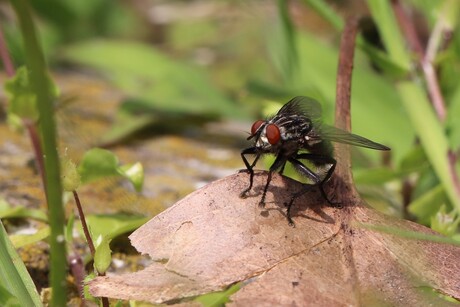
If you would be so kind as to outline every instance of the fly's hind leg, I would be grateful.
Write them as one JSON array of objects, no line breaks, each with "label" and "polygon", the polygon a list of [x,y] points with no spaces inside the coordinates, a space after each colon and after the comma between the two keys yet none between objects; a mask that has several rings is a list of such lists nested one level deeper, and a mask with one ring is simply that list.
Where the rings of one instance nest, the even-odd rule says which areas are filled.
[{"label": "fly's hind leg", "polygon": [[307,177],[315,183],[313,185],[305,184],[305,187],[300,191],[292,195],[288,204],[287,205],[287,213],[286,215],[289,225],[295,227],[294,223],[291,216],[291,209],[293,204],[296,199],[310,190],[312,186],[318,185],[322,182],[319,176],[297,159],[292,158],[288,160],[298,172]]},{"label": "fly's hind leg", "polygon": [[[326,155],[322,155],[306,153],[303,153],[296,156],[297,159],[306,159],[316,164],[329,164],[331,165],[323,179],[318,178],[317,174],[314,174],[317,179],[317,181],[308,175],[306,175],[316,183],[314,184],[319,186],[320,192],[323,197],[331,207],[341,207],[341,204],[331,201],[328,196],[324,189],[324,185],[331,177],[335,169],[337,163],[335,159],[331,157]],[[312,171],[307,168],[310,172]]]}]

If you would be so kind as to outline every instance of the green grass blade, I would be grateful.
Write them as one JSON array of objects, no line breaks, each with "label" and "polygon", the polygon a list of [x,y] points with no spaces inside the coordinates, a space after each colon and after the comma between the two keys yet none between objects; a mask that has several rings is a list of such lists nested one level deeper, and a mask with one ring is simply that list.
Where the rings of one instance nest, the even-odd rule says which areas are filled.
[{"label": "green grass blade", "polygon": [[39,127],[41,139],[44,161],[45,184],[48,207],[49,222],[51,227],[50,244],[51,261],[50,266],[50,284],[53,289],[51,302],[53,306],[65,306],[67,302],[66,279],[67,271],[66,248],[64,236],[64,227],[65,219],[62,201],[62,190],[60,178],[59,161],[57,150],[56,133],[54,117],[53,94],[51,91],[50,80],[47,70],[44,55],[39,43],[36,33],[31,14],[29,4],[27,0],[10,0],[17,16],[23,39],[26,61],[26,65],[30,73],[30,80],[32,88],[36,95],[37,103],[40,119],[40,123]]},{"label": "green grass blade", "polygon": [[390,57],[397,65],[407,71],[410,69],[411,59],[406,47],[406,43],[400,31],[398,24],[391,7],[390,1],[386,0],[368,0],[367,3],[373,18],[378,28],[385,46]]},{"label": "green grass blade", "polygon": [[448,141],[443,129],[434,112],[423,90],[413,82],[400,82],[397,86],[399,92],[404,106],[414,129],[415,129],[428,158],[444,188],[450,200],[456,209],[460,212],[460,199],[456,192],[455,187],[450,175],[449,166],[447,158],[448,146]]},{"label": "green grass blade", "polygon": [[344,26],[344,22],[341,16],[334,11],[324,0],[303,0],[304,4],[305,3],[318,13],[318,14],[331,24],[336,30],[340,32],[343,30]]},{"label": "green grass blade", "polygon": [[364,224],[359,224],[360,227],[368,229],[397,236],[408,239],[428,241],[437,243],[448,244],[458,246],[460,246],[460,242],[450,238],[438,235],[428,234],[420,232],[407,230],[403,229],[397,229],[399,228],[378,225]]},{"label": "green grass blade", "polygon": [[34,284],[24,264],[15,250],[0,219],[0,284],[20,302],[21,306],[43,306]]}]

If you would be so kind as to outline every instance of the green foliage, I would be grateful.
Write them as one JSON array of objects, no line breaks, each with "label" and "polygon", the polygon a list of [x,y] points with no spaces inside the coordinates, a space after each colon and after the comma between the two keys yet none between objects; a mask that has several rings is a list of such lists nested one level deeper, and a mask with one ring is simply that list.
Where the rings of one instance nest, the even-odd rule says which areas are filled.
[{"label": "green foliage", "polygon": [[128,179],[133,185],[136,191],[139,192],[141,191],[143,186],[144,180],[144,172],[142,164],[138,162],[136,162],[136,163],[123,165],[121,166],[117,169],[120,174],[124,177]]},{"label": "green foliage", "polygon": [[[113,239],[122,234],[130,232],[139,227],[146,222],[148,218],[141,216],[124,214],[120,213],[121,214],[93,215],[89,215],[87,218],[87,223],[88,223],[93,237],[97,237],[101,236],[105,238],[105,240],[109,240]],[[82,225],[79,225],[80,230]]]},{"label": "green foliage", "polygon": [[0,304],[1,306],[14,307],[20,307],[21,305],[20,301],[7,290],[7,289],[0,285]]},{"label": "green foliage", "polygon": [[399,228],[390,227],[386,226],[380,226],[368,224],[361,224],[358,226],[368,229],[380,232],[394,235],[400,237],[416,240],[422,240],[440,243],[453,245],[460,246],[460,241],[450,238],[443,236],[438,235],[434,235],[413,231],[403,230]]},{"label": "green foliage", "polygon": [[11,205],[3,199],[0,199],[0,218],[30,218],[45,222],[48,221],[47,215],[41,210],[27,208],[23,206],[13,206]]},{"label": "green foliage", "polygon": [[452,237],[457,231],[458,226],[460,222],[460,218],[456,211],[453,211],[449,213],[446,212],[446,207],[447,206],[443,205],[434,216],[431,217],[431,223],[430,227],[434,230],[447,236]]},{"label": "green foliage", "polygon": [[112,129],[108,134],[102,137],[105,142],[111,142],[122,138],[148,125],[169,117],[174,120],[174,116],[181,115],[196,115],[207,118],[220,117],[245,118],[246,116],[242,109],[220,92],[213,84],[205,71],[197,67],[174,60],[147,44],[112,40],[99,40],[85,42],[69,46],[62,53],[64,59],[97,70],[106,75],[131,98],[129,102],[130,108],[122,108]]},{"label": "green foliage", "polygon": [[45,186],[49,220],[51,230],[50,235],[50,284],[53,289],[51,301],[53,305],[62,306],[66,304],[66,296],[67,290],[65,281],[67,270],[66,251],[63,232],[64,228],[64,212],[62,202],[62,189],[60,179],[59,159],[57,151],[56,132],[54,117],[54,94],[48,73],[43,52],[38,40],[34,23],[31,14],[29,4],[27,0],[15,0],[10,2],[14,9],[21,31],[25,53],[25,60],[27,69],[30,73],[29,78],[30,86],[36,96],[36,101],[39,118],[39,131],[41,147],[41,151],[37,149],[38,153],[43,156],[43,186]]},{"label": "green foliage", "polygon": [[200,296],[194,299],[195,302],[200,302],[203,306],[208,307],[214,307],[223,306],[230,301],[229,297],[233,294],[237,292],[241,288],[241,284],[239,283],[229,287],[229,288],[223,291],[221,291],[210,293],[203,295]]},{"label": "green foliage", "polygon": [[32,121],[36,121],[38,118],[38,112],[36,104],[36,95],[34,91],[30,86],[29,77],[27,70],[28,69],[24,66],[17,70],[16,75],[12,79],[5,81],[5,91],[8,95],[9,103],[9,113],[18,117],[31,119]]},{"label": "green foliage", "polygon": [[68,192],[76,190],[79,186],[81,181],[80,174],[78,173],[76,165],[67,157],[65,155],[61,160],[61,174],[62,180],[63,190]]},{"label": "green foliage", "polygon": [[81,177],[81,182],[86,183],[103,178],[113,176],[121,176],[129,180],[133,185],[136,191],[140,191],[142,188],[144,176],[143,168],[140,163],[136,163],[128,165],[119,166],[118,158],[111,152],[107,150],[98,148],[93,148],[85,153],[78,167],[78,171]]},{"label": "green foliage", "polygon": [[101,235],[97,239],[95,244],[96,252],[95,250],[94,262],[94,266],[97,272],[101,273],[105,273],[111,263],[111,255],[110,242],[111,240],[106,237]]},{"label": "green foliage", "polygon": [[[448,225],[439,226],[439,217],[444,203],[449,210],[453,207],[460,213],[460,202],[450,173],[447,153],[450,148],[458,152],[460,135],[460,86],[455,81],[460,69],[460,37],[455,31],[453,41],[446,50],[440,52],[434,64],[440,71],[440,85],[446,98],[447,118],[445,127],[436,116],[427,95],[427,86],[419,80],[424,77],[422,71],[415,70],[418,61],[411,52],[389,2],[385,0],[368,0],[368,6],[385,48],[381,51],[358,36],[353,75],[352,102],[352,120],[353,132],[373,139],[391,147],[391,168],[379,166],[378,153],[360,150],[355,169],[356,183],[363,185],[373,185],[394,195],[393,199],[398,199],[403,180],[414,184],[413,199],[408,209],[423,223],[435,225],[440,230],[458,228],[452,219],[443,219]],[[331,122],[335,97],[336,62],[338,57],[338,51],[336,47],[324,43],[312,35],[291,27],[281,20],[276,26],[284,30],[273,32],[268,41],[272,63],[283,81],[287,68],[279,64],[293,52],[290,48],[297,48],[296,53],[300,55],[296,78],[282,85],[283,89],[276,92],[284,98],[301,94],[314,97],[323,103],[325,122]],[[433,31],[430,38],[431,48],[441,46],[443,38],[441,30],[454,31],[458,22],[459,2],[447,0],[442,2],[413,3],[421,9]],[[303,1],[340,31],[344,23],[340,16],[324,1]],[[280,84],[266,85],[257,89],[257,93],[269,96],[274,94],[273,87],[280,89]],[[296,37],[296,43],[287,43],[290,37]],[[420,140],[421,145],[414,147],[415,139]],[[378,71],[368,63],[378,66]],[[457,175],[460,168],[457,163]]]},{"label": "green foliage", "polygon": [[397,21],[392,9],[390,2],[385,0],[368,0],[367,3],[372,15],[373,19],[377,26],[388,54],[393,61],[395,63],[405,71],[409,71],[411,64],[411,58],[407,50],[407,46],[401,32]]},{"label": "green foliage", "polygon": [[223,115],[229,117],[237,117],[244,116],[243,112],[213,86],[205,72],[198,68],[171,59],[157,50],[145,44],[125,41],[98,40],[73,45],[66,48],[63,53],[65,59],[100,71],[107,75],[114,83],[126,93],[144,104],[144,109],[148,111],[203,114]]},{"label": "green foliage", "polygon": [[[385,76],[379,75],[363,61],[362,54],[357,54],[358,64],[354,65],[352,96],[352,124],[354,133],[369,137],[392,148],[392,155],[396,161],[400,161],[411,147],[411,141],[415,135],[408,121],[402,119],[406,116],[400,107],[401,101],[396,90]],[[308,33],[298,33],[297,47],[302,55],[299,59],[298,77],[294,83],[284,84],[290,98],[301,93],[313,97],[322,103],[325,122],[331,123],[335,101],[335,88],[338,52],[338,48],[326,44]],[[268,42],[270,48],[278,49],[277,38]],[[366,155],[375,159],[378,154],[370,151],[365,151]],[[275,55],[282,53],[282,49],[271,53]],[[390,125],[388,119],[392,119]]]},{"label": "green foliage", "polygon": [[19,234],[10,236],[10,239],[15,248],[20,248],[25,246],[30,245],[43,240],[49,237],[50,233],[50,229],[47,225],[36,232],[36,233],[28,235],[21,235]]},{"label": "green foliage", "polygon": [[[27,119],[35,122],[39,116],[37,108],[36,93],[30,83],[30,79],[28,69],[26,66],[21,66],[16,72],[14,77],[6,81],[4,85],[5,91],[8,97],[9,103],[8,115],[18,117],[22,119]],[[50,91],[55,99],[60,94],[58,89],[54,84],[50,78],[48,83],[50,87]]]},{"label": "green foliage", "polygon": [[[48,60],[54,63],[55,59],[54,54],[58,51],[60,46],[84,39],[96,36],[105,37],[122,37],[137,38],[145,36],[147,27],[141,18],[136,15],[132,5],[127,4],[122,1],[103,0],[85,1],[36,0],[30,2],[36,14],[40,16],[40,26],[41,41]],[[17,27],[6,24],[3,28],[8,46],[15,63],[22,65],[25,63],[25,56],[24,47],[21,41],[21,36]]]},{"label": "green foliage", "polygon": [[105,177],[118,175],[117,169],[119,162],[117,157],[111,152],[107,150],[98,148],[93,148],[95,149],[91,149],[84,154],[78,168],[78,171],[81,177],[81,181],[85,183]]},{"label": "green foliage", "polygon": [[0,288],[0,302],[9,302],[13,304],[18,301],[20,306],[42,306],[40,298],[35,288],[35,286],[24,264],[15,250],[0,219]]}]

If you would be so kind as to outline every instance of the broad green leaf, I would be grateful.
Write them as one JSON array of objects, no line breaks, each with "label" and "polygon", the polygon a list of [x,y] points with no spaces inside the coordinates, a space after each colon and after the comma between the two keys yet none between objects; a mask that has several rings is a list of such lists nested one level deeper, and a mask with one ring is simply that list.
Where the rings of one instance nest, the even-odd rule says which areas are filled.
[{"label": "broad green leaf", "polygon": [[99,236],[98,241],[96,245],[96,247],[94,259],[94,266],[97,272],[101,273],[105,273],[111,263],[111,255],[110,242],[111,240],[104,236]]},{"label": "broad green leaf", "polygon": [[144,181],[144,170],[142,165],[140,162],[136,162],[138,163],[124,165],[119,167],[118,170],[121,175],[126,178],[132,183],[135,188],[136,191],[139,192],[143,189],[142,188]]},{"label": "broad green leaf", "polygon": [[17,206],[13,207],[3,199],[0,199],[0,218],[32,218],[40,221],[47,222],[48,218],[46,214],[43,210],[34,209],[30,209],[23,206]]},{"label": "broad green leaf", "polygon": [[416,170],[420,170],[428,168],[429,166],[426,155],[422,147],[418,145],[414,147],[413,147],[401,161],[399,168],[402,171],[408,172]]},{"label": "broad green leaf", "polygon": [[34,91],[30,85],[28,73],[27,68],[24,66],[18,69],[15,76],[5,82],[5,91],[9,99],[9,113],[13,114],[21,118],[27,118],[34,121],[38,119],[38,112],[36,102],[36,95]]},{"label": "broad green leaf", "polygon": [[446,194],[442,185],[440,184],[425,193],[410,203],[408,209],[411,214],[415,215],[420,223],[427,224],[429,223],[432,216],[436,214],[440,207],[445,203],[446,199]]},{"label": "broad green leaf", "polygon": [[79,166],[78,171],[81,177],[82,182],[85,183],[105,177],[116,176],[120,176],[128,179],[133,185],[137,192],[142,189],[144,174],[142,165],[139,163],[130,164],[122,166],[119,166],[118,157],[110,151],[99,148],[93,148],[85,153]]},{"label": "broad green leaf", "polygon": [[[88,223],[93,237],[97,237],[101,235],[108,239],[112,239],[122,234],[133,231],[145,223],[148,219],[148,217],[123,214],[114,214],[110,215],[91,215],[87,216],[87,223]],[[81,223],[78,228],[81,230]]]},{"label": "broad green leaf", "polygon": [[242,109],[234,104],[215,88],[204,71],[196,67],[171,59],[156,49],[145,44],[125,41],[98,40],[81,43],[68,47],[63,51],[63,55],[66,60],[92,68],[102,72],[127,94],[131,96],[148,102],[153,109],[171,112],[176,112],[194,114],[213,114],[222,115],[233,118],[240,118],[246,116]]},{"label": "broad green leaf", "polygon": [[24,264],[15,250],[0,219],[0,285],[19,300],[21,306],[43,306],[34,284]]},{"label": "broad green leaf", "polygon": [[140,114],[132,113],[123,109],[123,106],[121,106],[117,113],[114,124],[109,131],[102,136],[100,140],[101,144],[110,144],[115,143],[125,138],[146,127],[159,119],[161,116],[153,114],[153,112],[149,113],[144,113],[146,112]]},{"label": "broad green leaf", "polygon": [[353,176],[355,183],[360,184],[364,184],[368,185],[369,184],[374,185],[383,184],[389,181],[393,180],[398,179],[404,175],[405,173],[400,172],[396,172],[388,168],[379,167],[381,168],[366,169],[364,168],[354,170]]},{"label": "broad green leaf", "polygon": [[97,303],[98,301],[95,297],[90,294],[88,284],[90,282],[96,277],[95,273],[90,273],[85,277],[84,282],[83,295],[86,301],[87,300]]},{"label": "broad green leaf", "polygon": [[452,181],[449,170],[449,166],[447,158],[448,149],[448,142],[446,136],[440,123],[437,119],[425,94],[421,88],[416,83],[406,81],[397,83],[398,90],[401,96],[410,121],[415,129],[428,158],[431,164],[443,186],[451,202],[457,209],[460,213],[460,199],[456,192],[455,187]]},{"label": "broad green leaf", "polygon": [[229,297],[233,294],[237,292],[241,287],[241,285],[242,284],[238,283],[231,286],[227,289],[223,291],[215,292],[203,295],[200,296],[194,299],[195,302],[199,302],[200,303],[205,307],[216,307],[223,306],[230,301]]},{"label": "broad green leaf", "polygon": [[[29,73],[26,67],[22,65],[16,72],[15,76],[5,82],[4,88],[9,100],[8,109],[9,115],[14,115],[20,118],[24,119],[26,118],[33,121],[37,120],[39,116],[37,108],[36,95],[30,83],[29,77]],[[59,90],[53,82],[51,78],[48,78],[48,84],[50,87],[50,92],[53,98],[59,97]]]},{"label": "broad green leaf", "polygon": [[30,235],[22,235],[24,234],[13,235],[9,236],[12,243],[16,249],[22,247],[32,244],[45,239],[45,238],[49,237],[50,233],[50,229],[49,226],[47,226]]},{"label": "broad green leaf", "polygon": [[119,175],[117,170],[118,166],[118,158],[111,152],[107,150],[98,148],[94,148],[86,152],[83,157],[79,165],[78,170],[80,174],[82,183],[84,183],[105,177],[110,176],[115,176]]}]

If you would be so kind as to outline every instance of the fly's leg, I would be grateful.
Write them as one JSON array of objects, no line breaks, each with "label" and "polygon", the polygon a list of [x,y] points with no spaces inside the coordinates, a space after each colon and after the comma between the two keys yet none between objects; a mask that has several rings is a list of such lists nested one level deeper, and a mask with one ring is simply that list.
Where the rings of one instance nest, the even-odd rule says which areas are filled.
[{"label": "fly's leg", "polygon": [[284,163],[281,167],[280,171],[279,169],[279,174],[282,175],[283,175],[283,174],[285,167],[286,163]]},{"label": "fly's leg", "polygon": [[[297,159],[292,158],[288,160],[298,172],[307,177],[315,183],[313,186],[321,183],[321,178],[320,180],[319,176]],[[294,223],[291,216],[291,209],[293,204],[296,199],[308,191],[309,191],[312,186],[313,185],[305,185],[305,188],[298,192],[293,194],[288,204],[287,205],[287,211],[286,215],[289,225],[295,227]]]},{"label": "fly's leg", "polygon": [[259,204],[260,208],[265,206],[265,199],[268,188],[271,181],[273,172],[274,172],[279,169],[284,169],[284,167],[286,163],[286,159],[283,154],[279,154],[276,158],[274,162],[271,166],[268,174],[267,181],[264,187],[263,193],[260,201]]},{"label": "fly's leg", "polygon": [[[253,169],[257,162],[260,157],[260,153],[259,155],[255,147],[252,147],[245,149],[241,152],[241,156],[244,163],[246,167],[246,170],[243,170],[249,173],[249,186],[239,194],[241,198],[245,198],[247,197],[247,193],[252,189],[253,183],[254,173]],[[245,156],[250,154],[253,154],[251,155],[257,154],[254,160],[251,165]]]},{"label": "fly's leg", "polygon": [[[323,197],[327,201],[329,205],[336,207],[338,206],[338,204],[331,202],[328,197],[324,189],[324,183],[328,181],[332,175],[335,169],[336,164],[336,160],[329,156],[314,154],[307,153],[297,154],[296,158],[292,158],[288,160],[294,167],[299,173],[305,176],[315,183],[312,185],[305,185],[305,188],[298,192],[293,194],[287,206],[287,218],[289,225],[294,226],[294,223],[291,217],[291,209],[293,204],[296,199],[311,189],[312,186],[318,186]],[[299,159],[305,159],[317,164],[331,164],[331,166],[322,180],[314,171],[313,171],[301,162]]]},{"label": "fly's leg", "polygon": [[315,181],[315,185],[318,185],[322,196],[327,201],[330,206],[335,207],[340,207],[340,204],[331,201],[328,197],[324,189],[324,185],[331,177],[335,169],[337,163],[335,159],[329,156],[325,155],[312,154],[306,153],[296,155],[296,159],[306,159],[316,164],[329,164],[331,165],[323,179],[319,181]]}]

